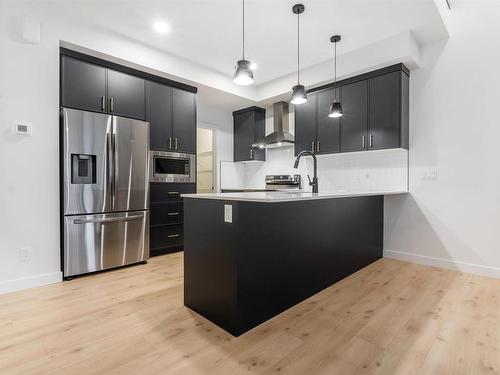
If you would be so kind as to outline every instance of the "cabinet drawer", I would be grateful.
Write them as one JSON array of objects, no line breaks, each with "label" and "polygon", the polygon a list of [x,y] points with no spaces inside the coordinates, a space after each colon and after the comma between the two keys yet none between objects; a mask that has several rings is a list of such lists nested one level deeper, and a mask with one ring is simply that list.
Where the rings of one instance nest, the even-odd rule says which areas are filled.
[{"label": "cabinet drawer", "polygon": [[151,204],[150,210],[151,214],[151,225],[153,226],[157,225],[174,224],[183,223],[183,202],[176,202],[174,203],[155,203]]},{"label": "cabinet drawer", "polygon": [[151,203],[164,203],[169,202],[182,201],[181,194],[194,193],[196,192],[196,183],[151,183],[150,188]]},{"label": "cabinet drawer", "polygon": [[181,246],[183,243],[183,224],[179,225],[172,225],[153,227],[150,228],[150,238],[151,250],[169,247]]}]

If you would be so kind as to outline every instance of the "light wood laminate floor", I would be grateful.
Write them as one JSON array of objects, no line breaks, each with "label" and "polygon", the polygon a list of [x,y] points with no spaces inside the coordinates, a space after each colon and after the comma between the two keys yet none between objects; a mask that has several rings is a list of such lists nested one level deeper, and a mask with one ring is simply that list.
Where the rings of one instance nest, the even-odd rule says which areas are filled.
[{"label": "light wood laminate floor", "polygon": [[152,258],[147,265],[141,265],[81,278],[68,282],[0,296],[0,374],[86,374],[184,374],[295,374],[500,374],[500,280],[492,279],[393,260],[383,259],[327,289],[240,337],[235,338],[183,306],[182,253]]}]

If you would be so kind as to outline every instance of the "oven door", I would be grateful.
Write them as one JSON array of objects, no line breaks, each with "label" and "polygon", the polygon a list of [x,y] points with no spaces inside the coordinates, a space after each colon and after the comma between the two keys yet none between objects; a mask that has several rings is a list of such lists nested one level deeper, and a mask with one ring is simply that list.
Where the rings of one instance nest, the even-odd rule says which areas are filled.
[{"label": "oven door", "polygon": [[151,151],[150,182],[182,182],[191,183],[195,182],[195,161],[196,156],[193,154],[180,153],[156,151]]}]

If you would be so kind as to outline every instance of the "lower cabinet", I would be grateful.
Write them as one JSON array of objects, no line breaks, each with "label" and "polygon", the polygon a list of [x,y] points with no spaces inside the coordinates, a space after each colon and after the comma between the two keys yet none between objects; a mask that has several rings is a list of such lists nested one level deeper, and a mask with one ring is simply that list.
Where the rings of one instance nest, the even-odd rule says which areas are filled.
[{"label": "lower cabinet", "polygon": [[180,194],[196,193],[196,183],[151,183],[150,190],[151,195],[150,210],[150,255],[153,256],[165,254],[183,250],[184,241],[183,224],[184,213],[183,210],[183,199]]}]

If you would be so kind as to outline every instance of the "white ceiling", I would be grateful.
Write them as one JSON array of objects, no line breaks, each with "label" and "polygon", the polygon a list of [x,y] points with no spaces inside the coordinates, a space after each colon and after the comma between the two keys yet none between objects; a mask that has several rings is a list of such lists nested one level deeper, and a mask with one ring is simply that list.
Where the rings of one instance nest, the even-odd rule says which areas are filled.
[{"label": "white ceiling", "polygon": [[[68,1],[57,3],[67,12],[79,19],[195,62],[209,69],[231,76],[235,61],[241,57],[241,0],[212,1],[208,0],[133,1]],[[301,65],[306,68],[332,58],[334,50],[328,38],[335,33],[342,34],[342,41],[338,46],[338,53],[341,54],[358,49],[402,32],[411,31],[419,44],[424,44],[447,37],[447,31],[432,0],[366,1],[346,0],[330,1],[303,1],[307,10],[301,17]],[[278,1],[246,0],[246,57],[259,64],[255,76],[257,86],[294,72],[296,68],[296,17],[290,12],[295,1]],[[152,28],[153,20],[164,20],[169,23],[171,30],[167,35],[157,35]]]}]

